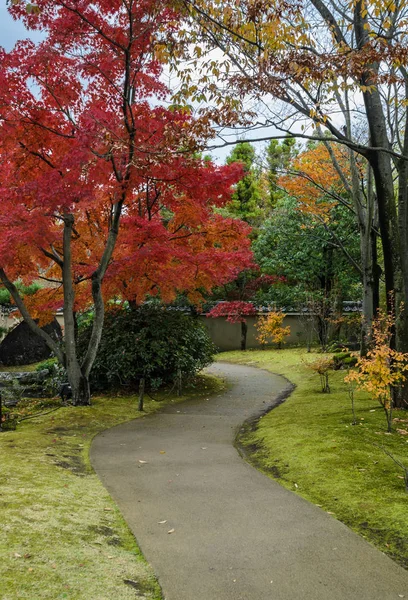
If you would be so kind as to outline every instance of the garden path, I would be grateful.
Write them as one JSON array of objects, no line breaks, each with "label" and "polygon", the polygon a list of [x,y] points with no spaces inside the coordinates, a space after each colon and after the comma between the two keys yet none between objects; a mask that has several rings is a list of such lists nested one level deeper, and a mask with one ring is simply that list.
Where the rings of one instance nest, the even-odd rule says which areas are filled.
[{"label": "garden path", "polygon": [[255,368],[217,363],[209,371],[226,378],[233,386],[222,395],[164,407],[160,413],[121,425],[97,435],[91,450],[91,460],[96,471],[118,505],[135,536],[147,560],[153,565],[166,600],[396,600],[408,597],[408,573],[337,520],[259,472],[242,459],[233,445],[237,429],[246,419],[279,401],[279,395],[288,390],[288,382],[280,377]]}]

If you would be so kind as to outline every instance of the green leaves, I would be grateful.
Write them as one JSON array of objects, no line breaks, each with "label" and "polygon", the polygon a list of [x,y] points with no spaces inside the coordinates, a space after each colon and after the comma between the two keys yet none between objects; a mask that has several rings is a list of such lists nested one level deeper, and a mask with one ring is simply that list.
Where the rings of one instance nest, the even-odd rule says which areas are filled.
[{"label": "green leaves", "polygon": [[[135,385],[143,377],[151,388],[156,389],[165,384],[172,383],[180,370],[183,377],[191,376],[212,362],[215,349],[204,326],[195,319],[179,311],[166,310],[163,306],[145,304],[134,310],[123,309],[111,311],[107,314],[100,347],[91,376],[94,387],[100,388]],[[79,343],[82,353],[86,347],[90,335],[91,323],[87,323],[80,333]]]}]

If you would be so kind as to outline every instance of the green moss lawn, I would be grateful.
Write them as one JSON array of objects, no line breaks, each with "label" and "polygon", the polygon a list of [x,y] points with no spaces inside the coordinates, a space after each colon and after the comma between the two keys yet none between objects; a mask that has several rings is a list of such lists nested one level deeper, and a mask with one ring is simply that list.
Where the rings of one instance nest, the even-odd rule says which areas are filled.
[{"label": "green moss lawn", "polygon": [[404,566],[408,568],[408,495],[405,491],[403,472],[378,446],[382,446],[408,466],[408,411],[395,411],[394,434],[386,434],[386,421],[382,408],[365,393],[356,393],[356,408],[358,424],[353,426],[350,400],[343,380],[345,371],[330,372],[331,394],[322,394],[320,388],[319,376],[308,369],[304,362],[316,360],[319,355],[296,349],[239,352],[226,352],[219,355],[219,360],[256,366],[284,375],[298,387],[284,403],[261,418],[257,427],[247,427],[238,442],[246,447],[253,463],[277,480],[283,485],[316,504],[355,530]]},{"label": "green moss lawn", "polygon": [[[88,453],[92,439],[98,432],[124,421],[142,416],[137,410],[137,397],[94,398],[92,407],[74,408],[62,408],[43,416],[21,422],[15,431],[0,432],[0,596],[2,600],[56,600],[66,598],[70,600],[110,600],[161,599],[161,593],[153,573],[142,557],[134,539],[113,502],[89,464]],[[187,389],[182,398],[161,395],[162,403],[146,399],[146,413],[157,411],[163,402],[175,402],[194,396],[218,392],[221,388],[220,382],[212,377],[200,377],[195,388]],[[33,401],[20,408],[20,414],[27,414],[35,410],[49,410],[53,408],[53,401],[40,404]]]}]

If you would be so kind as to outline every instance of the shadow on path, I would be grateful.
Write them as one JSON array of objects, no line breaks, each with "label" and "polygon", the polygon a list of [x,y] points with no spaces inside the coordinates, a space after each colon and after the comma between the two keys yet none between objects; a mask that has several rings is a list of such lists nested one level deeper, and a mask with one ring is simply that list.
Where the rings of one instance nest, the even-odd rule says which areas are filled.
[{"label": "shadow on path", "polygon": [[162,412],[115,427],[96,436],[91,451],[91,461],[96,471],[118,505],[145,555],[157,574],[166,600],[388,600],[408,597],[408,573],[341,523],[259,472],[242,460],[233,445],[237,429],[246,420],[277,402],[289,385],[285,379],[256,368],[217,363],[209,371],[227,378],[233,388],[218,396],[165,407]]}]

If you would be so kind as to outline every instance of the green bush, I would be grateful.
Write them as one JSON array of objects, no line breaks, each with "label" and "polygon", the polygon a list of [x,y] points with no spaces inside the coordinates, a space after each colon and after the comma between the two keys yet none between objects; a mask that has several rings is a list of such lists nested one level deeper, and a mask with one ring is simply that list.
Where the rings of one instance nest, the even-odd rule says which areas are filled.
[{"label": "green bush", "polygon": [[60,364],[57,358],[50,358],[36,365],[36,371],[48,371],[48,374],[43,383],[43,395],[52,397],[59,395],[61,386],[63,383],[67,382],[67,376],[65,368]]},{"label": "green bush", "polygon": [[346,357],[343,361],[343,364],[348,368],[354,367],[357,363],[358,362],[358,358],[354,356],[348,356],[350,357]]},{"label": "green bush", "polygon": [[333,355],[334,369],[335,370],[343,369],[352,367],[356,365],[358,359],[354,356],[352,356],[350,352],[340,352]]},{"label": "green bush", "polygon": [[[215,347],[210,339],[206,329],[198,320],[179,311],[171,310],[155,305],[144,305],[136,309],[111,309],[106,315],[103,333],[99,349],[91,374],[91,384],[94,389],[103,389],[125,385],[133,387],[144,377],[147,386],[154,389],[173,382],[180,374],[184,379],[193,375],[212,362]],[[91,320],[84,320],[79,333],[79,350],[84,354],[91,334],[92,324]]]}]

